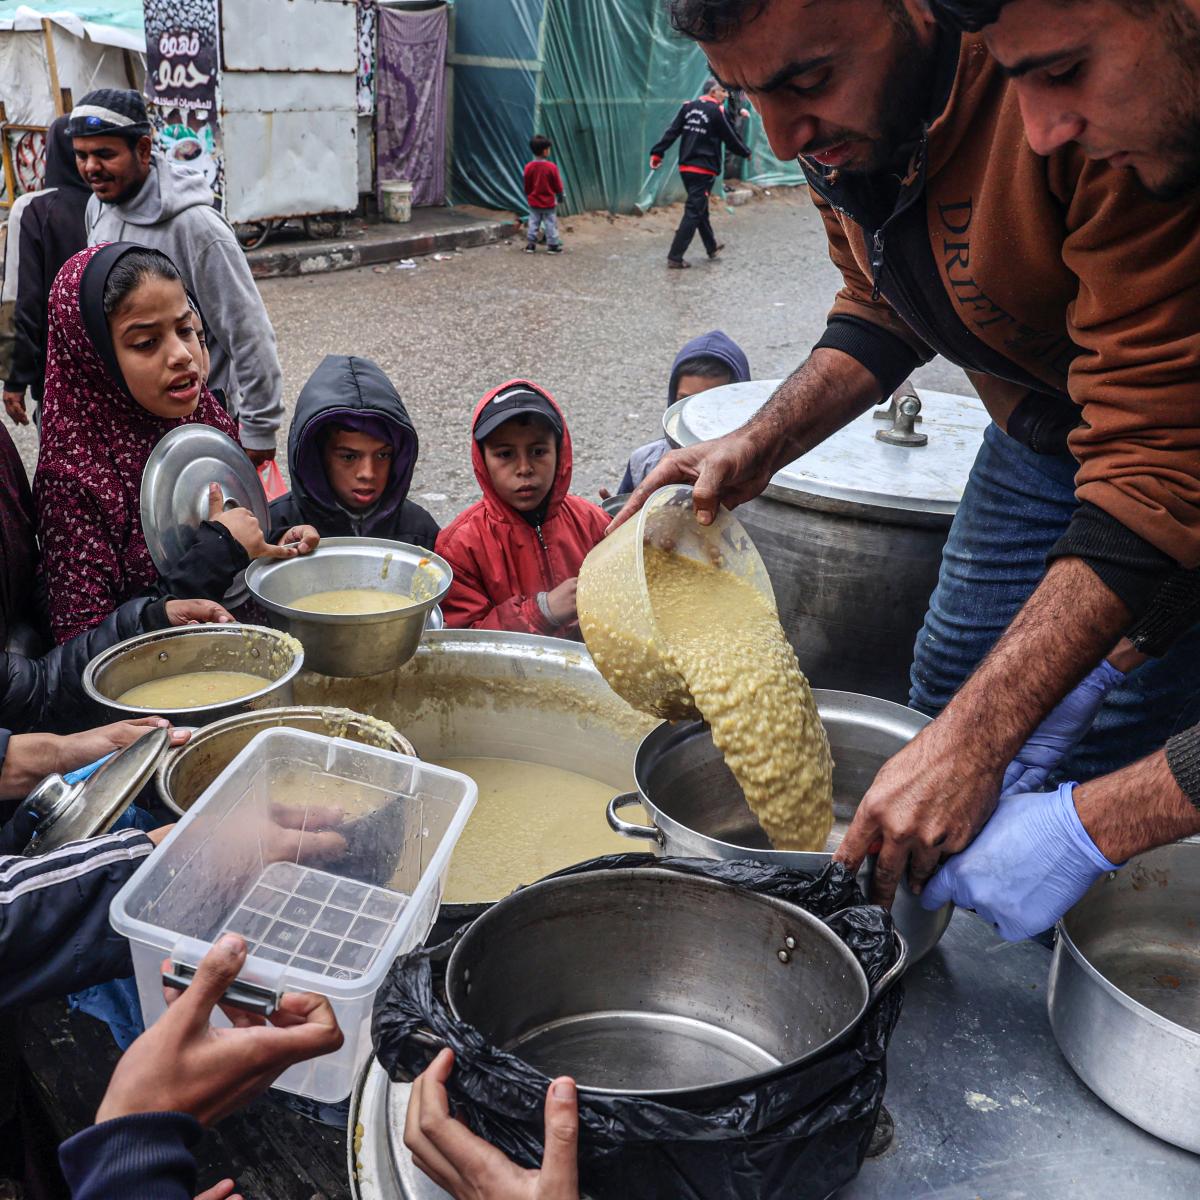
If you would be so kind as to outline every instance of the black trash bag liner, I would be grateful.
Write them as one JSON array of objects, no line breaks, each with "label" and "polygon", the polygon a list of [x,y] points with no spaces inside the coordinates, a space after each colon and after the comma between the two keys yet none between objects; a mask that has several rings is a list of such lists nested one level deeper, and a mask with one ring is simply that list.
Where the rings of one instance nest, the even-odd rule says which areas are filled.
[{"label": "black trash bag liner", "polygon": [[[867,1151],[886,1085],[886,1050],[902,1006],[902,988],[898,983],[871,1005],[851,1037],[822,1056],[723,1102],[704,1108],[683,1107],[644,1098],[579,1094],[581,1191],[595,1200],[706,1200],[769,1197],[822,1200],[855,1177]],[[453,1018],[444,1000],[444,969],[465,927],[440,946],[416,950],[395,963],[375,999],[372,1028],[375,1053],[393,1081],[410,1080],[426,1068],[438,1048],[411,1036],[422,1029],[456,1052],[449,1088],[452,1109],[479,1135],[527,1168],[540,1164],[543,1147],[543,1108],[549,1079],[518,1058],[488,1043],[476,1029]],[[744,861],[665,859],[636,854],[610,856],[558,872],[558,877],[606,868],[662,868],[718,879],[796,903],[821,918],[838,914],[829,924],[856,955],[873,985],[893,963],[895,954],[890,914],[865,904],[852,875],[837,863],[817,875]]]}]

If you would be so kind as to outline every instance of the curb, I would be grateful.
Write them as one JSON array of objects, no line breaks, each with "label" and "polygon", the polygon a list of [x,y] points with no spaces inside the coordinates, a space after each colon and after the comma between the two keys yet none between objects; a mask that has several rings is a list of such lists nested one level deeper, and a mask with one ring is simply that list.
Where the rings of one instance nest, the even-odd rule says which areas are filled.
[{"label": "curb", "polygon": [[515,219],[502,220],[481,220],[433,231],[414,233],[398,232],[391,237],[353,240],[346,239],[323,242],[303,242],[248,251],[246,257],[254,278],[295,277],[311,274],[350,269],[427,255],[437,252],[482,246],[515,236],[520,227]]}]

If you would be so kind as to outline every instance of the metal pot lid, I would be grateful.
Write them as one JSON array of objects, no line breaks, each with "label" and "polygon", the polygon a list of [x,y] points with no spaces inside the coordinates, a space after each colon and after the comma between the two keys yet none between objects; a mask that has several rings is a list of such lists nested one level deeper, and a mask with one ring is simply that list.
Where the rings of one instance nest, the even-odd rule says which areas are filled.
[{"label": "metal pot lid", "polygon": [[[814,498],[837,507],[872,507],[952,516],[957,508],[990,417],[978,398],[920,389],[921,410],[915,429],[927,439],[924,444],[889,444],[875,436],[891,429],[893,422],[880,419],[887,410],[866,412],[802,457],[776,472],[765,494],[785,503],[811,507]],[[686,399],[677,419],[672,407],[670,435],[686,446],[727,434],[745,423],[767,400],[782,381],[759,380],[711,389]]]},{"label": "metal pot lid", "polygon": [[170,730],[166,726],[152,729],[126,748],[93,765],[63,776],[54,774],[41,781],[23,802],[15,819],[35,826],[33,834],[23,853],[30,856],[44,855],[70,842],[91,838],[107,831],[152,777],[160,758],[169,746]]},{"label": "metal pot lid", "polygon": [[[153,449],[143,473],[140,497],[141,526],[155,567],[162,573],[191,546],[201,523],[209,518],[209,486],[215,482],[221,488],[225,508],[246,507],[256,516],[265,533],[270,528],[265,490],[244,450],[223,432],[203,424],[188,424],[169,431]],[[223,598],[232,607],[243,603],[248,595],[241,573]]]}]

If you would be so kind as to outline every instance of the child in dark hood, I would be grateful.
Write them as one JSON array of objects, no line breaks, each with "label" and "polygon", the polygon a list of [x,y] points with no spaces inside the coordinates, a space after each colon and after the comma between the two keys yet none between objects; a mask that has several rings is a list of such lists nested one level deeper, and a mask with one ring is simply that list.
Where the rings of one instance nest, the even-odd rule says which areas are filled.
[{"label": "child in dark hood", "polygon": [[[750,380],[750,368],[746,355],[734,341],[721,331],[715,330],[686,342],[676,357],[669,380],[667,406],[692,395],[720,386]],[[664,437],[633,450],[617,494],[627,494],[640,484],[671,447]]]},{"label": "child in dark hood", "polygon": [[301,390],[289,435],[288,449],[292,491],[270,504],[271,528],[285,529],[297,524],[312,524],[322,536],[366,536],[410,543],[432,550],[440,529],[430,513],[407,498],[418,455],[418,435],[398,392],[382,369],[369,359],[343,355],[327,355]]},{"label": "child in dark hood", "polygon": [[447,627],[496,629],[579,638],[574,591],[579,568],[590,549],[600,541],[610,520],[598,506],[569,492],[573,460],[571,439],[560,409],[548,392],[525,380],[513,380],[485,395],[476,408],[472,428],[472,463],[484,498],[464,511],[439,535],[436,550],[454,569],[454,582],[442,606]]}]

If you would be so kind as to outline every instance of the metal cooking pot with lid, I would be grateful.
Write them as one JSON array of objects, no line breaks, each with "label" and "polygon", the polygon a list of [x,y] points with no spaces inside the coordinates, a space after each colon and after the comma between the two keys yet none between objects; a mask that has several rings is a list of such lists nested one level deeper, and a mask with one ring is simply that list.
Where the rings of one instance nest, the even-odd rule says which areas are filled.
[{"label": "metal cooking pot with lid", "polygon": [[512,894],[474,921],[452,951],[446,974],[447,999],[453,1015],[547,1075],[572,1074],[583,1091],[657,1097],[666,1102],[713,1102],[802,1064],[838,1043],[856,1028],[869,1004],[900,976],[907,956],[901,938],[896,962],[873,990],[855,956],[823,921],[795,905],[709,879],[652,868],[607,870],[543,881]]},{"label": "metal cooking pot with lid", "polygon": [[[697,721],[660,725],[641,742],[635,760],[636,792],[618,796],[608,806],[608,820],[617,833],[652,842],[667,856],[757,860],[814,872],[823,869],[841,840],[861,800],[881,766],[914,737],[930,719],[906,707],[872,697],[819,689],[813,693],[833,756],[834,827],[824,852],[774,850],[742,796],[741,790],[713,743],[707,726]],[[953,904],[928,913],[904,883],[897,893],[892,912],[897,930],[906,938],[912,963],[921,959],[939,941],[953,915]],[[640,802],[652,820],[649,826],[632,823],[619,815],[621,808]],[[869,895],[872,859],[860,871],[860,883]]]},{"label": "metal cooking pot with lid", "polygon": [[1065,1058],[1086,1085],[1108,1105],[1147,1132],[1194,1153],[1200,1153],[1200,940],[1196,932],[1200,909],[1200,839],[1192,838],[1137,856],[1121,870],[1102,876],[1059,924],[1047,993],[1051,1028]]},{"label": "metal cooking pot with lid", "polygon": [[[762,495],[736,508],[736,515],[753,540],[771,578],[781,622],[812,685],[906,701],[914,641],[936,582],[944,543],[989,419],[979,399],[921,390],[921,413],[897,413],[897,435],[915,430],[927,440],[919,445],[900,435],[883,442],[877,435],[892,433],[878,413],[866,413],[775,474]],[[684,446],[725,435],[746,422],[766,401],[780,383],[769,379],[706,390],[671,407],[668,435]]]}]

